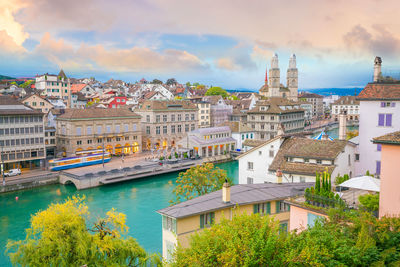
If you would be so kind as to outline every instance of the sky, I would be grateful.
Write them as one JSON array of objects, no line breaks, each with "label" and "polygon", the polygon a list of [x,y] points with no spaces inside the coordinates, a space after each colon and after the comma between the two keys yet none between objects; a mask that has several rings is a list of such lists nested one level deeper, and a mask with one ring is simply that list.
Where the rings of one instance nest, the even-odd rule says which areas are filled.
[{"label": "sky", "polygon": [[68,76],[77,78],[93,76],[102,82],[111,78],[134,82],[144,78],[151,80],[155,78],[163,80],[173,77],[182,83],[189,81],[231,89],[244,88],[259,89],[264,82],[266,70],[274,53],[278,53],[281,72],[281,81],[284,85],[290,54],[296,54],[300,88],[344,87],[363,86],[372,80],[374,57],[382,56],[384,72],[400,72],[400,21],[398,14],[400,4],[399,0],[246,0],[86,0],[0,0],[0,74],[21,77],[30,77],[45,73],[57,73],[62,67]]}]

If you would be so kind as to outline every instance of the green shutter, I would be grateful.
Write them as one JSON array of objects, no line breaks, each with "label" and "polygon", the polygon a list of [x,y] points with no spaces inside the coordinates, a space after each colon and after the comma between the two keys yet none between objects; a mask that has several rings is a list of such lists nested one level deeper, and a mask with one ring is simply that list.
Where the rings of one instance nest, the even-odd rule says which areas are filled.
[{"label": "green shutter", "polygon": [[201,229],[204,228],[204,214],[200,215],[200,227]]},{"label": "green shutter", "polygon": [[211,225],[214,224],[215,217],[215,213],[213,212],[211,212],[210,215],[211,221]]},{"label": "green shutter", "polygon": [[290,205],[288,204],[287,203],[288,211],[290,211]]},{"label": "green shutter", "polygon": [[258,213],[258,204],[254,204],[253,207],[253,212],[254,214]]},{"label": "green shutter", "polygon": [[276,213],[279,213],[280,211],[280,201],[276,201]]},{"label": "green shutter", "polygon": [[267,204],[267,214],[271,214],[271,204],[269,201]]}]

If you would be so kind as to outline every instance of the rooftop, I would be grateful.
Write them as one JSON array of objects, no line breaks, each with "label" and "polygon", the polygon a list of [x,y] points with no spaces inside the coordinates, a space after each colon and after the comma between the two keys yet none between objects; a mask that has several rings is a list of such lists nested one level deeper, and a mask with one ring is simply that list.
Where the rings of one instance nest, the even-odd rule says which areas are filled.
[{"label": "rooftop", "polygon": [[202,135],[216,134],[219,133],[226,132],[230,132],[230,130],[229,126],[221,126],[219,127],[203,128],[199,128],[195,130],[190,132],[191,133],[197,134],[198,133]]},{"label": "rooftop", "polygon": [[219,126],[227,126],[230,128],[231,132],[236,133],[240,133],[253,132],[253,130],[244,123],[243,122],[235,121],[228,121],[224,123]]},{"label": "rooftop", "polygon": [[16,115],[37,114],[43,114],[40,110],[36,110],[29,107],[25,105],[13,97],[0,95],[0,115]]},{"label": "rooftop", "polygon": [[143,102],[142,102],[138,109],[138,111],[155,110],[162,110],[160,111],[169,110],[180,110],[184,109],[189,110],[197,110],[197,106],[189,101],[187,100],[147,100]]},{"label": "rooftop", "polygon": [[342,96],[331,105],[359,105],[360,103],[356,98],[356,96]]},{"label": "rooftop", "polygon": [[301,93],[298,97],[299,98],[323,98],[323,96],[313,93],[305,92]]},{"label": "rooftop", "polygon": [[140,115],[133,112],[126,108],[111,109],[95,108],[91,108],[89,109],[69,109],[65,110],[65,113],[57,117],[57,120],[81,120],[94,119],[117,118],[140,118]]},{"label": "rooftop", "polygon": [[230,190],[231,200],[228,204],[222,201],[222,190],[217,191],[201,196],[195,198],[157,211],[160,214],[179,219],[182,218],[213,211],[241,205],[256,203],[261,203],[269,201],[287,199],[285,198],[301,195],[304,193],[305,188],[312,186],[314,183],[291,183],[279,184],[266,183],[262,184],[243,184],[231,186]]},{"label": "rooftop", "polygon": [[[269,100],[262,100],[257,102],[256,106],[252,109],[248,111],[249,115],[251,113],[272,114],[291,113],[300,112],[304,112],[304,110],[300,108],[300,103],[291,101],[285,98],[275,97],[271,98],[267,99]],[[292,109],[282,108],[288,106]],[[268,107],[264,110],[263,111],[263,107]]]},{"label": "rooftop", "polygon": [[400,83],[368,83],[367,85],[360,93],[357,97],[358,100],[400,100]]},{"label": "rooftop", "polygon": [[396,131],[379,137],[373,138],[373,143],[389,144],[400,145],[400,131]]}]

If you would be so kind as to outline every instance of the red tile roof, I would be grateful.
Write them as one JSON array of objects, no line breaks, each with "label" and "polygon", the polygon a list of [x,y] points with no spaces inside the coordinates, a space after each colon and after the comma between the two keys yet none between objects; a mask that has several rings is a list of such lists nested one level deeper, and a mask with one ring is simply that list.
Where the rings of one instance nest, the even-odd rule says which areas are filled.
[{"label": "red tile roof", "polygon": [[357,97],[357,100],[400,100],[400,83],[369,83],[360,93]]},{"label": "red tile roof", "polygon": [[87,84],[71,84],[71,92],[74,93],[80,92],[86,85]]}]

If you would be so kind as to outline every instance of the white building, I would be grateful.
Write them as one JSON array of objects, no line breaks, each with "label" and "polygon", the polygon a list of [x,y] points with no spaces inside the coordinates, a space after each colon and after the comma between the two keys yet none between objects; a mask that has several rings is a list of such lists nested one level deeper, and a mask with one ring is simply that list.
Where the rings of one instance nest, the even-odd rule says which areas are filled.
[{"label": "white building", "polygon": [[65,74],[62,69],[58,75],[50,74],[44,74],[36,77],[35,82],[35,88],[38,90],[43,90],[43,94],[48,97],[61,99],[66,105],[66,106],[71,107],[71,87],[69,78]]},{"label": "white building", "polygon": [[255,132],[243,122],[235,121],[231,121],[223,124],[221,125],[227,126],[231,129],[232,137],[236,142],[236,148],[242,151],[247,151],[245,148],[244,142],[247,140],[254,140],[255,138]]},{"label": "white building", "polygon": [[338,121],[339,115],[342,111],[346,111],[347,116],[347,120],[354,121],[352,120],[358,121],[359,117],[359,109],[360,103],[356,98],[355,96],[342,96],[342,97],[333,103],[331,112],[332,116],[335,120],[336,121]]},{"label": "white building", "polygon": [[379,175],[381,167],[381,144],[372,144],[371,140],[376,137],[400,130],[400,83],[386,83],[382,81],[375,83],[369,83],[356,98],[360,101],[359,135],[359,155],[355,155],[358,162],[356,162],[356,175],[360,175],[365,174],[367,170],[373,174]]},{"label": "white building", "polygon": [[263,144],[248,151],[237,158],[239,161],[239,184],[254,183],[264,183],[269,182],[274,183],[279,182],[275,172],[282,172],[283,176],[282,182],[286,183],[297,182],[314,182],[316,172],[324,172],[326,169],[331,175],[333,180],[338,175],[349,174],[351,177],[354,173],[354,153],[356,145],[348,141],[334,140],[318,140],[296,137],[283,137],[279,136],[267,141]]}]

